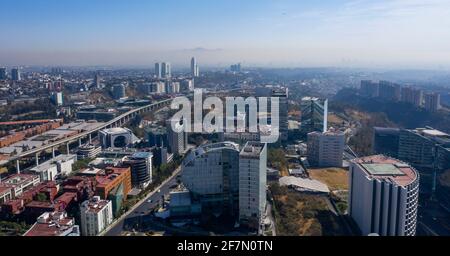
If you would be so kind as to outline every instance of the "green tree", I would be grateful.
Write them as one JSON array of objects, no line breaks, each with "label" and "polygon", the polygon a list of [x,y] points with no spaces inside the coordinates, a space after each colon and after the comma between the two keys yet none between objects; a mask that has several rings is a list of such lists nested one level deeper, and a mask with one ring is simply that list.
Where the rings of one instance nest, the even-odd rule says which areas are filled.
[{"label": "green tree", "polygon": [[36,200],[40,202],[44,202],[48,200],[47,196],[45,195],[47,194],[42,193],[38,193],[36,196]]}]

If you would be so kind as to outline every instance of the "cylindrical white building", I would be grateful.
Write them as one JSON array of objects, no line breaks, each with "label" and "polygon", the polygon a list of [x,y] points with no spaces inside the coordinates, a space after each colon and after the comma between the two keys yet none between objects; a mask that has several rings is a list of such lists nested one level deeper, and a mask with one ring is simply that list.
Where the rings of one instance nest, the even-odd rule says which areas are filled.
[{"label": "cylindrical white building", "polygon": [[349,214],[359,227],[362,235],[367,235],[372,233],[376,233],[382,236],[414,236],[416,232],[417,213],[419,188],[419,172],[407,164],[396,159],[380,155],[375,155],[356,159],[351,162],[349,174],[349,183],[350,187],[349,196]]}]

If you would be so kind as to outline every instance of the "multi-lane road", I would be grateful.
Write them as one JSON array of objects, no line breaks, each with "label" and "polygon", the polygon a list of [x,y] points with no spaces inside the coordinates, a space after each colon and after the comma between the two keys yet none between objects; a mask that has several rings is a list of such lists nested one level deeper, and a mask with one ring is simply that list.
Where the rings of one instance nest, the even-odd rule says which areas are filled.
[{"label": "multi-lane road", "polygon": [[167,196],[173,186],[177,184],[177,177],[180,173],[180,168],[178,168],[170,178],[169,178],[158,187],[145,198],[140,201],[129,211],[121,217],[106,230],[103,234],[105,236],[119,236],[125,231],[127,231],[126,228],[128,222],[136,219],[137,218],[149,215],[153,209],[161,203],[163,196]]}]

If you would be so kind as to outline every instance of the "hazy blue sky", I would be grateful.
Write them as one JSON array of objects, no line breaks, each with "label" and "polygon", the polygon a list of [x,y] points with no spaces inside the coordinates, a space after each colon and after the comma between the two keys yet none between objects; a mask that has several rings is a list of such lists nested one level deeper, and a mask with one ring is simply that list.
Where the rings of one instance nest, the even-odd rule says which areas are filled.
[{"label": "hazy blue sky", "polygon": [[166,60],[180,66],[187,65],[191,55],[197,56],[199,63],[205,65],[227,65],[233,62],[242,62],[248,65],[269,66],[314,66],[413,67],[450,68],[450,0],[313,0],[309,1],[291,0],[78,0],[0,0],[0,65],[32,64],[43,65],[150,65],[157,60]]}]

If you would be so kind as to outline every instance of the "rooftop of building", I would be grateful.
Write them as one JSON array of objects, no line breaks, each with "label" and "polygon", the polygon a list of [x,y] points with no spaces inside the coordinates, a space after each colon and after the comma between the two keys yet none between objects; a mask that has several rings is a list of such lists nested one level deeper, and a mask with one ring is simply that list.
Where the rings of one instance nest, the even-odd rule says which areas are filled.
[{"label": "rooftop of building", "polygon": [[279,182],[281,186],[293,186],[298,188],[304,190],[323,193],[329,193],[330,191],[327,185],[317,180],[297,177],[291,176],[280,177]]},{"label": "rooftop of building", "polygon": [[98,146],[90,144],[86,144],[81,146],[77,149],[82,150],[89,150],[97,148],[101,148],[101,146]]},{"label": "rooftop of building", "polygon": [[97,158],[95,159],[89,163],[89,166],[97,167],[104,166],[114,166],[118,165],[121,161],[121,158]]},{"label": "rooftop of building", "polygon": [[212,151],[213,150],[228,149],[232,149],[238,151],[239,149],[239,145],[236,143],[227,141],[225,142],[224,142],[209,144],[198,147],[195,151],[199,153]]},{"label": "rooftop of building", "polygon": [[96,176],[97,186],[98,187],[102,187],[106,186],[120,176],[130,171],[130,168],[126,167],[127,168],[109,167],[101,174]]},{"label": "rooftop of building", "polygon": [[223,142],[215,143],[203,145],[191,151],[186,157],[183,162],[183,166],[188,164],[198,157],[205,154],[209,152],[224,150],[232,150],[238,152],[239,152],[239,144],[233,142],[227,141]]},{"label": "rooftop of building", "polygon": [[131,157],[133,158],[144,159],[150,158],[154,155],[150,152],[138,152],[134,153]]},{"label": "rooftop of building", "polygon": [[9,193],[11,190],[11,188],[7,186],[2,186],[0,183],[0,195],[4,194],[5,193]]},{"label": "rooftop of building", "polygon": [[89,168],[84,169],[78,172],[78,175],[93,176],[95,176],[104,170],[102,169],[93,167],[89,167]]},{"label": "rooftop of building", "polygon": [[146,132],[150,132],[154,134],[166,134],[167,132],[167,128],[162,126],[148,126],[150,127],[146,127],[145,130]]},{"label": "rooftop of building", "polygon": [[63,162],[68,161],[74,159],[74,160],[76,159],[76,155],[69,154],[69,155],[62,154],[57,156],[56,157],[42,163],[30,169],[31,171],[40,172],[48,170],[51,166],[53,166],[58,162]]},{"label": "rooftop of building", "polygon": [[51,202],[47,201],[38,201],[34,200],[26,204],[26,207],[29,208],[41,208],[53,209],[55,205]]},{"label": "rooftop of building", "polygon": [[91,181],[91,179],[90,177],[78,176],[72,176],[64,181],[63,184],[63,189],[66,190],[74,190],[72,189],[78,190],[83,183]]},{"label": "rooftop of building", "polygon": [[129,129],[120,127],[115,127],[113,128],[105,129],[100,132],[102,132],[108,134],[116,134],[131,133],[131,131]]},{"label": "rooftop of building", "polygon": [[308,133],[308,135],[312,135],[329,136],[344,136],[344,132],[338,130],[332,129],[329,130],[325,132],[313,131],[315,132]]},{"label": "rooftop of building", "polygon": [[438,130],[431,127],[427,127],[423,128],[417,128],[413,130],[407,130],[429,139],[435,142],[435,143],[447,146],[450,146],[450,135],[444,132]]},{"label": "rooftop of building", "polygon": [[314,101],[321,100],[319,98],[315,97],[305,96],[307,97],[303,97],[302,100],[303,101]]},{"label": "rooftop of building", "polygon": [[389,180],[394,183],[400,186],[406,186],[410,184],[415,181],[418,177],[418,173],[414,168],[403,162],[399,160],[389,157],[382,155],[373,155],[352,160],[352,162],[360,165],[362,170],[365,171],[366,175],[373,179],[384,179]]},{"label": "rooftop of building", "polygon": [[388,127],[374,127],[373,129],[378,132],[389,133],[398,134],[400,130],[400,128]]},{"label": "rooftop of building", "polygon": [[175,206],[190,205],[191,203],[191,196],[189,190],[185,189],[178,189],[180,190],[171,191],[170,194],[170,204],[171,206]]},{"label": "rooftop of building", "polygon": [[74,219],[67,216],[66,212],[46,212],[41,215],[37,220],[37,221],[23,236],[58,236],[67,231],[73,227],[75,223]]},{"label": "rooftop of building", "polygon": [[66,192],[64,193],[55,199],[55,202],[60,203],[64,203],[66,206],[73,200],[77,197],[77,193],[71,192]]},{"label": "rooftop of building", "polygon": [[417,128],[414,130],[426,136],[439,137],[449,137],[449,134],[446,133],[430,127],[426,127],[428,128]]},{"label": "rooftop of building", "polygon": [[256,142],[252,142],[250,141],[245,144],[240,153],[241,156],[248,156],[259,157],[259,156],[266,145],[264,143]]},{"label": "rooftop of building", "polygon": [[110,148],[103,149],[101,153],[104,154],[114,154],[129,155],[133,154],[137,152],[137,149],[135,148],[116,148],[110,147]]},{"label": "rooftop of building", "polygon": [[99,198],[101,197],[95,196],[92,198],[82,203],[82,205],[86,210],[87,212],[96,213],[97,213],[106,207],[110,202],[109,200],[103,200]]},{"label": "rooftop of building", "polygon": [[8,186],[16,186],[29,183],[36,179],[40,179],[38,175],[28,174],[14,174],[10,176],[3,180],[2,179],[2,184]]}]

